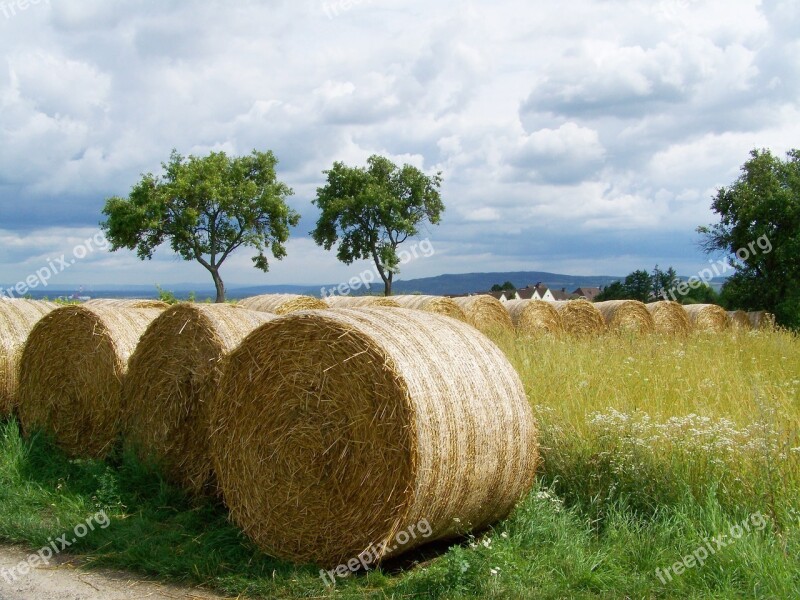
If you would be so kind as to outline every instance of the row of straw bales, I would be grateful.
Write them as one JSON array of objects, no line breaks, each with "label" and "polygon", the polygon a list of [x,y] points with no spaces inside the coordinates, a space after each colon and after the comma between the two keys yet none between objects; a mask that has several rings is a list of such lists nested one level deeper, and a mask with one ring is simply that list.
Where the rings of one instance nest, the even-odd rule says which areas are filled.
[{"label": "row of straw bales", "polygon": [[120,439],[143,459],[161,466],[165,477],[194,493],[221,493],[234,521],[269,555],[332,567],[426,518],[434,534],[397,548],[387,544],[376,559],[399,554],[421,543],[481,529],[506,516],[533,484],[538,462],[536,423],[519,377],[501,351],[486,337],[466,323],[428,311],[377,308],[308,310],[282,316],[233,305],[178,304],[167,309],[98,304],[49,309],[32,327],[21,354],[17,414],[25,435],[44,429],[72,457],[104,457]]},{"label": "row of straw bales", "polygon": [[685,335],[692,331],[719,332],[728,329],[744,330],[774,327],[774,318],[768,313],[727,312],[717,305],[684,305],[669,301],[660,301],[647,304],[632,300],[623,300],[592,303],[585,300],[574,300],[559,302],[547,302],[532,300],[513,300],[503,303],[488,294],[451,298],[435,296],[415,295],[383,297],[377,296],[330,296],[323,301],[305,296],[281,295],[265,295],[242,300],[241,304],[248,308],[282,314],[306,308],[363,308],[367,307],[408,308],[449,316],[468,323],[484,332],[508,330],[513,328],[523,335],[558,334],[564,333],[580,336],[594,335],[607,331]]}]

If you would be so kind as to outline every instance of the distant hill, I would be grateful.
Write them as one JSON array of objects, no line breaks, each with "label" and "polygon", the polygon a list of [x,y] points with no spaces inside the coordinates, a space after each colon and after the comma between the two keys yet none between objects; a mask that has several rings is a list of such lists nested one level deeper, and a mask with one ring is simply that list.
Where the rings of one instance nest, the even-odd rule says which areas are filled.
[{"label": "distant hill", "polygon": [[[603,287],[624,277],[571,275],[533,271],[470,273],[464,274],[446,274],[433,277],[395,281],[393,287],[394,294],[417,293],[435,295],[456,295],[490,290],[491,286],[509,281],[520,288],[540,282],[552,289],[570,292],[579,287]],[[259,294],[280,293],[305,294],[319,296],[322,288],[333,290],[338,283],[321,285],[290,285],[230,286],[226,291],[231,300]],[[83,286],[81,293],[95,298],[110,297],[124,298],[129,297],[157,297],[156,285],[99,285],[95,286]],[[199,301],[216,296],[212,286],[181,283],[172,285],[162,285],[164,289],[174,292],[178,297],[184,298],[193,291]],[[77,292],[78,286],[58,286],[52,285],[47,288],[32,290],[32,296],[38,298],[45,296],[52,298]],[[372,284],[371,292],[377,294],[383,293],[383,285]],[[717,290],[726,279],[719,277],[710,283]],[[370,293],[362,288],[355,293]]]},{"label": "distant hill", "polygon": [[472,273],[464,274],[447,274],[434,277],[395,282],[393,289],[395,293],[410,293],[417,292],[436,295],[461,294],[489,290],[493,284],[502,284],[508,280],[519,288],[535,284],[540,282],[550,288],[559,290],[563,288],[569,293],[578,287],[598,287],[605,286],[620,279],[620,277],[606,276],[579,276],[533,271],[521,272]]}]

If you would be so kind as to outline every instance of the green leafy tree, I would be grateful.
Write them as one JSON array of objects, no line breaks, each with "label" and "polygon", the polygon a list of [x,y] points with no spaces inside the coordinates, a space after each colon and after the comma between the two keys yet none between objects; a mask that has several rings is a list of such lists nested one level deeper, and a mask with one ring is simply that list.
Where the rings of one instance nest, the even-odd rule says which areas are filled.
[{"label": "green leafy tree", "polygon": [[156,248],[166,241],[182,259],[198,261],[211,274],[216,290],[216,302],[225,302],[225,287],[219,269],[232,252],[243,246],[254,248],[257,253],[252,259],[256,268],[266,272],[269,268],[267,252],[278,260],[286,256],[285,243],[289,237],[290,227],[299,223],[299,215],[287,205],[286,200],[294,192],[276,177],[277,160],[273,153],[253,151],[249,156],[229,157],[223,152],[213,152],[204,157],[183,157],[173,150],[168,163],[162,163],[163,175],[144,174],[127,198],[113,197],[107,199],[102,213],[107,219],[101,223],[113,250],[124,248],[135,250],[140,259],[151,259]]},{"label": "green leafy tree", "polygon": [[650,301],[654,285],[650,273],[644,270],[637,270],[627,275],[623,284],[627,299],[637,300],[645,303]]},{"label": "green leafy tree", "polygon": [[652,295],[656,298],[662,298],[665,293],[669,293],[679,283],[679,279],[677,273],[674,268],[670,266],[666,271],[661,270],[658,265],[656,265],[651,275],[652,287]]},{"label": "green leafy tree", "polygon": [[314,204],[321,209],[321,214],[311,234],[316,243],[328,250],[338,243],[337,258],[346,264],[362,259],[373,261],[384,283],[386,296],[391,295],[393,278],[399,271],[400,260],[397,249],[407,239],[418,234],[419,227],[425,222],[438,225],[444,208],[440,195],[441,175],[428,176],[410,164],[399,167],[385,157],[374,155],[367,160],[367,167],[350,167],[338,161],[326,172],[328,182],[318,189]]},{"label": "green leafy tree", "polygon": [[613,300],[627,299],[627,294],[622,282],[620,281],[616,281],[606,286],[600,293],[595,296],[594,301],[599,302]]},{"label": "green leafy tree", "polygon": [[510,281],[507,281],[502,284],[495,284],[491,286],[491,291],[496,292],[510,291],[514,291],[518,288]]},{"label": "green leafy tree", "polygon": [[730,185],[719,189],[712,203],[712,209],[719,217],[719,223],[699,227],[698,231],[704,235],[703,246],[708,253],[722,251],[736,271],[723,288],[723,295],[729,305],[746,310],[767,310],[775,314],[779,323],[795,328],[800,327],[800,150],[794,149],[787,153],[786,160],[773,156],[769,150],[753,150],[741,169],[741,175]]}]

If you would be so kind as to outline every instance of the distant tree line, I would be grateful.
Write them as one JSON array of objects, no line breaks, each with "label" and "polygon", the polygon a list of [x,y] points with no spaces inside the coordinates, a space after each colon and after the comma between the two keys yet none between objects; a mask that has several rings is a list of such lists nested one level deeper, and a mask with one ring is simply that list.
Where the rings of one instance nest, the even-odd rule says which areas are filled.
[{"label": "distant tree line", "polygon": [[685,304],[708,303],[720,303],[720,297],[711,286],[704,282],[700,281],[689,283],[681,281],[674,268],[670,267],[666,270],[661,270],[657,264],[651,273],[645,270],[636,270],[627,275],[624,280],[611,283],[607,286],[595,297],[595,301],[620,300],[625,299],[638,300],[645,303],[660,300],[670,300]]}]

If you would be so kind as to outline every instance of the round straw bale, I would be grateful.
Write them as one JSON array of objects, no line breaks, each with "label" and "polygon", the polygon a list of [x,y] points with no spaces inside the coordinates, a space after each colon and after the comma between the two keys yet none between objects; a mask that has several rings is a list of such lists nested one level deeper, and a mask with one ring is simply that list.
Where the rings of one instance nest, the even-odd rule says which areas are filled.
[{"label": "round straw bale", "polygon": [[322,300],[312,296],[289,294],[266,294],[242,299],[237,303],[245,309],[282,315],[301,310],[320,309],[325,309],[329,306]]},{"label": "round straw bale", "polygon": [[212,466],[208,449],[210,397],[215,393],[221,373],[221,361],[249,333],[258,326],[279,317],[268,313],[252,311],[230,304],[200,304],[182,303],[172,306],[149,325],[130,360],[122,389],[125,445],[137,453],[142,461],[158,463],[167,479],[195,494],[200,494],[213,487]]},{"label": "round straw bale", "polygon": [[710,304],[695,304],[691,305],[683,305],[683,308],[686,312],[693,326],[696,331],[720,332],[728,328],[728,317],[726,312],[721,306]]},{"label": "round straw bale", "polygon": [[775,328],[775,316],[767,311],[753,311],[747,313],[750,322],[753,329],[771,330]]},{"label": "round straw bale", "polygon": [[606,328],[605,321],[601,312],[595,307],[593,303],[583,299],[574,299],[576,300],[549,302],[549,304],[555,308],[562,318],[565,333],[582,336],[602,333]]},{"label": "round straw bale", "polygon": [[752,326],[747,313],[738,309],[737,311],[727,311],[728,321],[728,325],[731,329],[738,330],[751,330]]},{"label": "round straw bale", "polygon": [[646,304],[646,307],[653,319],[656,332],[664,334],[675,335],[687,335],[692,329],[692,325],[686,312],[679,303],[671,301],[659,301]]},{"label": "round straw bale", "polygon": [[86,306],[106,306],[113,307],[136,308],[149,308],[166,309],[171,305],[163,301],[152,299],[110,299],[100,298],[88,300],[83,304]]},{"label": "round straw bale", "polygon": [[399,308],[400,306],[393,298],[384,296],[326,296],[325,301],[330,308],[353,308],[376,307],[384,307]]},{"label": "round straw bale", "polygon": [[595,307],[601,312],[608,330],[641,333],[652,333],[655,328],[653,319],[643,302],[633,300],[614,300],[594,303]]},{"label": "round straw bale", "polygon": [[475,295],[464,297],[451,298],[466,314],[468,323],[480,330],[485,332],[509,330],[513,329],[513,324],[507,310],[499,300],[489,295]]},{"label": "round straw bale", "polygon": [[122,381],[127,368],[127,363],[145,329],[162,311],[158,309],[141,309],[111,306],[83,306],[71,305],[54,310],[40,320],[33,329],[24,348],[20,362],[19,399],[19,414],[21,426],[26,435],[40,428],[50,433],[67,454],[74,457],[103,458],[112,447],[120,431]]},{"label": "round straw bale", "polygon": [[16,405],[18,368],[21,351],[29,334],[37,322],[44,316],[56,308],[56,304],[48,302],[24,299],[16,299],[1,297],[0,302],[0,419],[10,416],[14,411]]},{"label": "round straw bale", "polygon": [[544,333],[555,334],[563,333],[564,327],[560,313],[548,302],[544,302],[540,300],[509,300],[503,304],[519,334],[536,336]]},{"label": "round straw bale", "polygon": [[425,295],[401,295],[392,297],[401,307],[409,309],[418,310],[450,317],[464,322],[468,322],[467,316],[462,308],[451,299],[446,297]]},{"label": "round straw bale", "polygon": [[[295,561],[334,565],[345,562],[373,546],[376,560],[401,553],[426,541],[451,537],[470,528],[480,529],[506,516],[532,485],[538,461],[536,425],[520,379],[501,351],[472,326],[442,316],[413,310],[345,309],[333,311],[312,311],[286,316],[255,329],[225,361],[223,375],[212,411],[212,455],[223,494],[235,522],[268,554]],[[426,519],[433,535],[402,540],[393,536]]]}]

